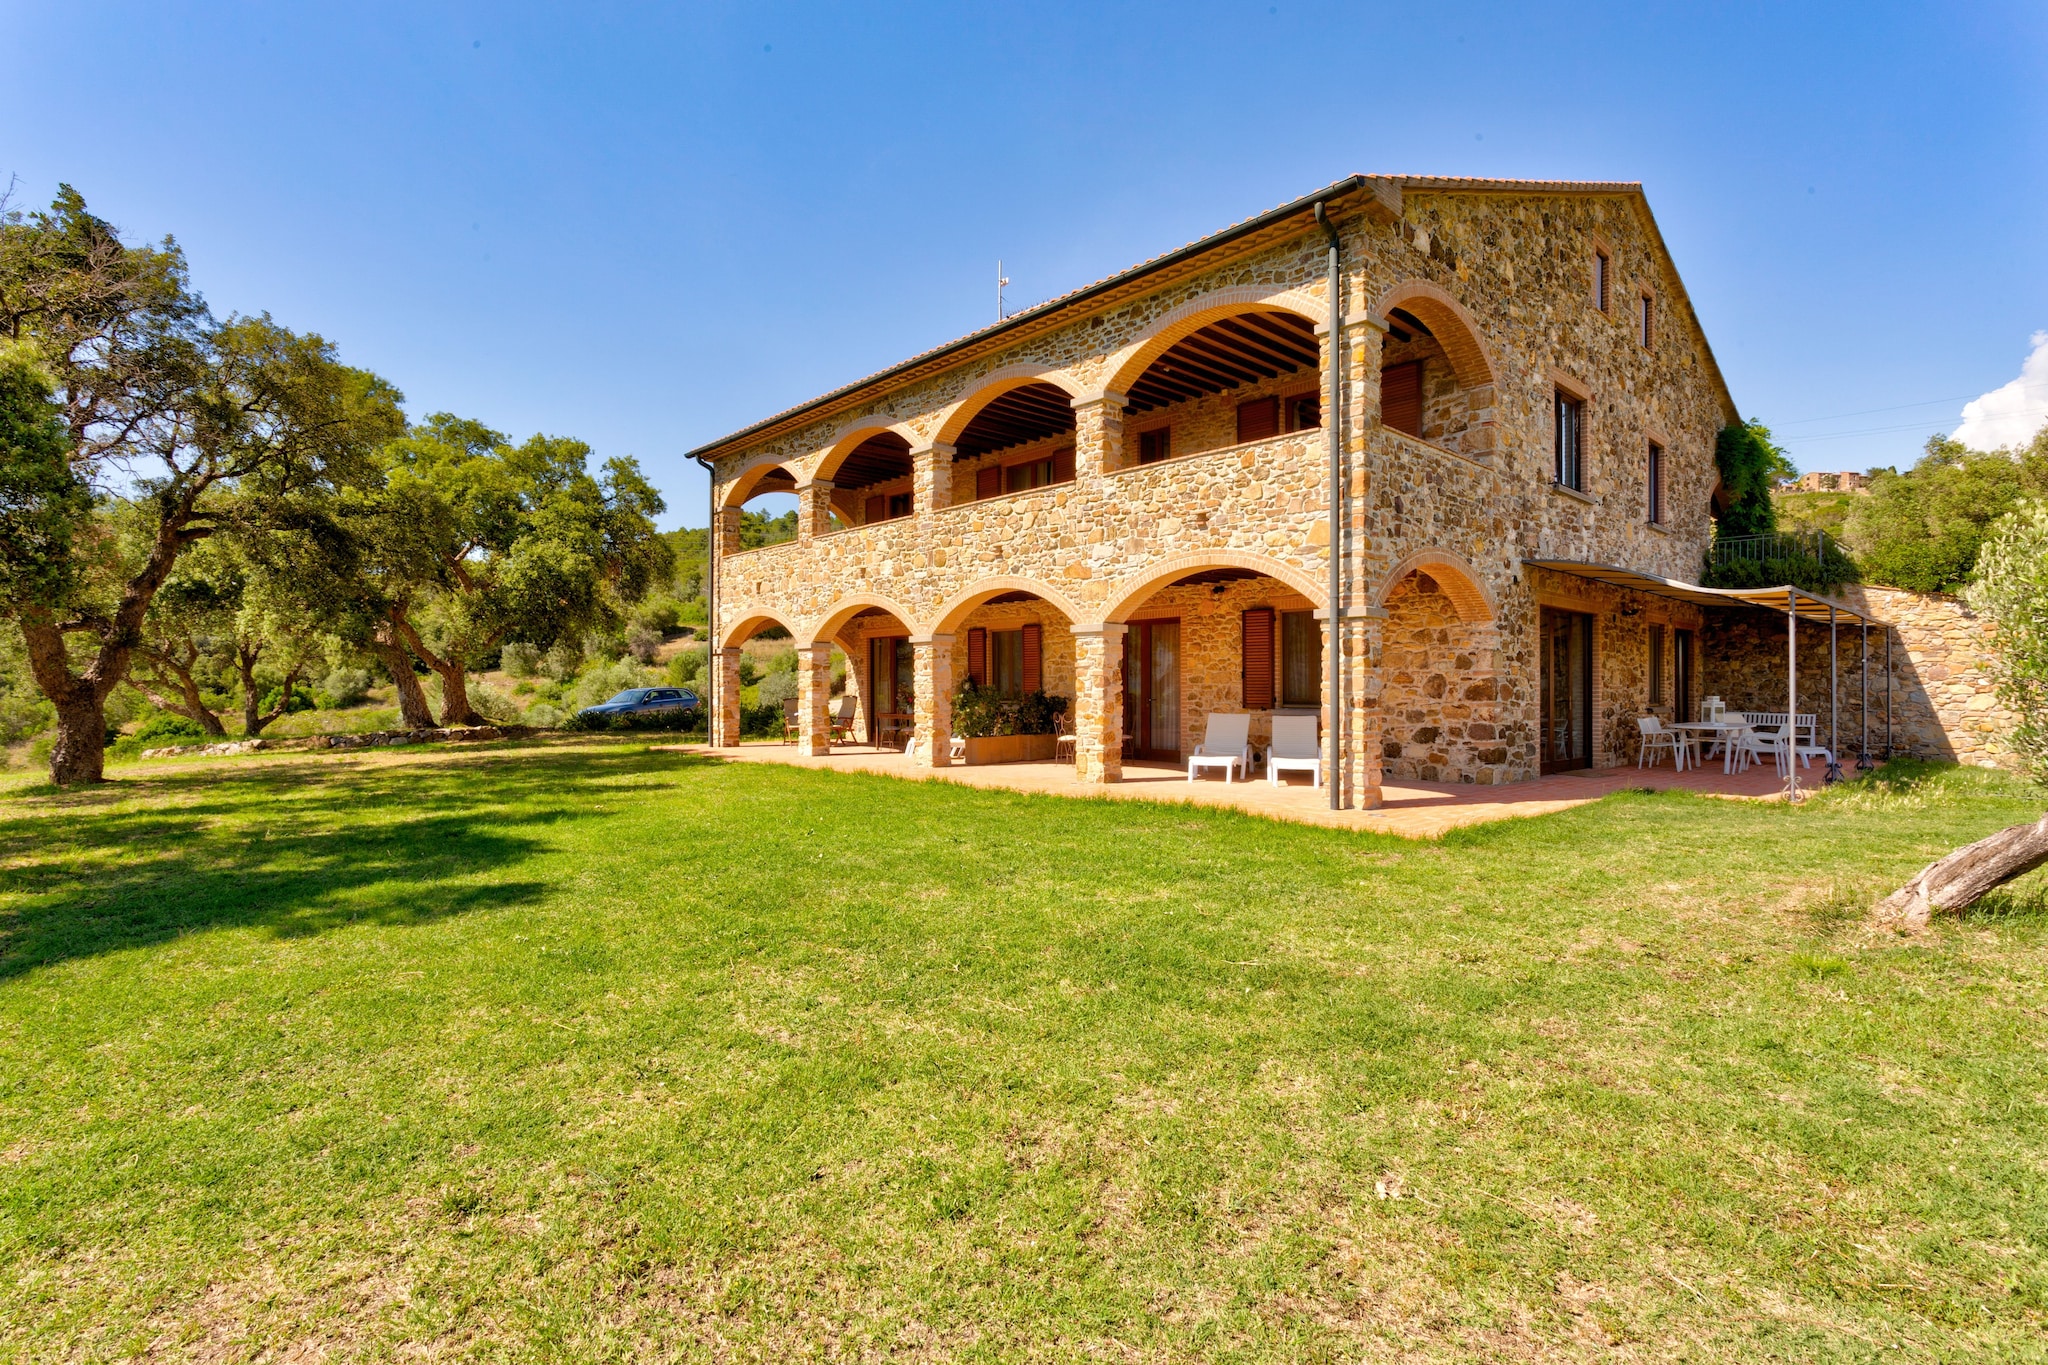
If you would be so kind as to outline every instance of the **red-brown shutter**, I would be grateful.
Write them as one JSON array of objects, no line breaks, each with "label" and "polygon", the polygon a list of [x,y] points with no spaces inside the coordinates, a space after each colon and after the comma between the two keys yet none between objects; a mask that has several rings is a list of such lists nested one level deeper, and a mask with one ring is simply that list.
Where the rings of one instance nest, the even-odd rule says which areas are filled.
[{"label": "red-brown shutter", "polygon": [[1410,362],[1385,368],[1382,374],[1381,397],[1383,425],[1413,436],[1420,436],[1422,429],[1422,362]]},{"label": "red-brown shutter", "polygon": [[1042,625],[1030,622],[1022,627],[1021,651],[1022,657],[1022,690],[1026,695],[1042,690]]},{"label": "red-brown shutter", "polygon": [[1279,408],[1277,396],[1249,400],[1237,405],[1237,442],[1242,443],[1265,439],[1279,434]]},{"label": "red-brown shutter", "polygon": [[976,499],[983,499],[999,495],[1002,491],[1002,469],[998,466],[990,466],[978,470],[976,476]]},{"label": "red-brown shutter", "polygon": [[987,682],[987,629],[978,627],[968,630],[968,672],[970,680],[977,686],[985,686]]},{"label": "red-brown shutter", "polygon": [[1053,467],[1052,480],[1056,484],[1075,480],[1075,451],[1073,447],[1063,447],[1054,451],[1052,458]]},{"label": "red-brown shutter", "polygon": [[883,495],[873,495],[865,500],[864,523],[876,523],[887,519],[887,497]]},{"label": "red-brown shutter", "polygon": [[1271,607],[1256,607],[1242,613],[1242,656],[1243,704],[1246,710],[1268,710],[1274,706],[1273,646],[1275,613]]}]

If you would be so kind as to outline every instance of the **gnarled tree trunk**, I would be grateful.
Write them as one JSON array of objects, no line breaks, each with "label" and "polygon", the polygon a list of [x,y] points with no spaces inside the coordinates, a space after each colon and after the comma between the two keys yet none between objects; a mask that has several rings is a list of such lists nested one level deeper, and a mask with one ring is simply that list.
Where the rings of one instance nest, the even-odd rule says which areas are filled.
[{"label": "gnarled tree trunk", "polygon": [[2048,814],[2038,822],[2014,826],[1960,849],[1931,864],[1878,905],[1878,914],[1907,928],[1925,927],[1935,910],[1953,912],[1962,910],[2002,884],[2048,863]]},{"label": "gnarled tree trunk", "polygon": [[369,647],[393,678],[403,728],[411,729],[430,729],[434,724],[423,689],[412,667],[412,659],[388,629],[380,629],[370,641]]},{"label": "gnarled tree trunk", "polygon": [[486,724],[487,720],[473,711],[469,702],[466,685],[466,666],[460,650],[451,650],[449,658],[444,659],[428,648],[402,612],[393,612],[393,622],[412,652],[440,677],[442,688],[442,711],[440,724],[445,727]]},{"label": "gnarled tree trunk", "polygon": [[[209,735],[225,738],[227,733],[217,714],[207,705],[191,670],[198,657],[196,649],[188,645],[182,654],[146,646],[138,650],[138,662],[131,666],[130,683],[161,710],[192,720]],[[146,664],[151,671],[145,674],[140,667]],[[175,691],[175,698],[166,694]]]}]

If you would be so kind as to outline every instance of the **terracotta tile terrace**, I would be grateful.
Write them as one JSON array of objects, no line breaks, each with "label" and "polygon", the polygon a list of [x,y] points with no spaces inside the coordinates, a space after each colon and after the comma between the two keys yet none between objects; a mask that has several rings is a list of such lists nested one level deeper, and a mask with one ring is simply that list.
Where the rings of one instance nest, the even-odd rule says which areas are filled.
[{"label": "terracotta tile terrace", "polygon": [[[792,744],[754,743],[710,751],[726,761],[776,763],[1054,795],[1219,806],[1293,822],[1389,833],[1410,838],[1433,838],[1460,826],[1554,813],[1624,789],[1680,789],[1717,797],[1760,800],[1782,799],[1783,781],[1768,762],[1736,774],[1724,774],[1718,761],[1677,774],[1670,766],[1590,769],[1499,786],[1390,781],[1383,785],[1384,804],[1376,810],[1329,810],[1326,793],[1297,778],[1276,789],[1263,777],[1227,784],[1212,774],[1190,784],[1184,768],[1165,764],[1125,763],[1122,780],[1101,786],[1079,782],[1071,762],[1035,762],[926,769],[901,752],[862,745],[836,745],[829,756],[805,756]],[[1801,789],[1818,788],[1822,774],[1819,765],[1801,771]],[[674,751],[704,752],[699,745]]]}]

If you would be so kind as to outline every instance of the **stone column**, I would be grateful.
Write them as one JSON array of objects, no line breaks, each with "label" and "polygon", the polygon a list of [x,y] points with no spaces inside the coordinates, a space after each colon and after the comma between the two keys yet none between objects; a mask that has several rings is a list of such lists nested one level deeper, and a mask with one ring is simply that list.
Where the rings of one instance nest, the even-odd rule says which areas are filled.
[{"label": "stone column", "polygon": [[816,757],[828,755],[831,750],[830,688],[832,646],[828,643],[797,649],[799,751]]},{"label": "stone column", "polygon": [[1341,778],[1343,805],[1358,809],[1376,809],[1383,803],[1382,782],[1383,747],[1380,701],[1381,626],[1386,616],[1384,609],[1353,609],[1342,623],[1346,726]]},{"label": "stone column", "polygon": [[742,513],[740,508],[720,508],[714,515],[714,524],[716,552],[721,560],[741,551],[740,530]]},{"label": "stone column", "polygon": [[1124,689],[1123,667],[1126,626],[1120,623],[1072,626],[1075,641],[1075,692],[1076,780],[1093,784],[1105,784],[1121,780]]},{"label": "stone column", "polygon": [[911,644],[913,653],[915,742],[913,748],[913,762],[920,767],[938,768],[950,765],[951,715],[951,695],[953,688],[953,635],[935,634],[927,637],[912,637]]},{"label": "stone column", "polygon": [[1121,393],[1105,393],[1101,398],[1072,400],[1076,418],[1075,458],[1077,483],[1126,467],[1127,459],[1124,440],[1124,407],[1129,400]]},{"label": "stone column", "polygon": [[[1373,809],[1382,803],[1381,778],[1383,757],[1379,703],[1381,624],[1387,613],[1382,609],[1353,607],[1344,612],[1333,637],[1327,611],[1316,611],[1316,618],[1324,623],[1324,646],[1338,649],[1343,706],[1337,713],[1340,730],[1339,758],[1336,772],[1327,778],[1337,787],[1339,808]],[[1332,710],[1326,663],[1323,679],[1320,716],[1326,762]]]},{"label": "stone column", "polygon": [[734,747],[740,743],[740,697],[741,683],[739,667],[743,651],[736,647],[714,651],[711,662],[718,670],[716,709],[712,715],[711,747]]},{"label": "stone column", "polygon": [[798,485],[796,491],[799,502],[798,517],[798,541],[806,542],[830,531],[831,501],[834,485],[831,481],[814,479]]},{"label": "stone column", "polygon": [[914,511],[921,522],[927,522],[931,513],[952,505],[952,475],[955,447],[944,442],[911,451],[913,469]]}]

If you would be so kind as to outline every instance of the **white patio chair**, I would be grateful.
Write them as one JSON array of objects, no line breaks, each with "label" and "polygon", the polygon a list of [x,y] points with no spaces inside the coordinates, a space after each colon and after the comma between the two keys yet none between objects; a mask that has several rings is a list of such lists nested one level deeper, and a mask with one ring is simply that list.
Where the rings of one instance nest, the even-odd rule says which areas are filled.
[{"label": "white patio chair", "polygon": [[964,762],[966,751],[966,741],[964,737],[956,734],[949,737],[949,756],[952,762]]},{"label": "white patio chair", "polygon": [[1280,775],[1283,770],[1306,771],[1312,776],[1312,785],[1319,788],[1324,767],[1318,735],[1318,719],[1312,716],[1274,716],[1272,741],[1267,750],[1268,782],[1275,787],[1281,785]]},{"label": "white patio chair", "polygon": [[1220,767],[1224,769],[1226,783],[1231,782],[1233,773],[1243,776],[1248,775],[1251,764],[1251,748],[1249,740],[1249,715],[1245,713],[1210,713],[1207,718],[1204,740],[1191,751],[1188,762],[1188,781],[1194,781],[1198,770],[1203,767]]},{"label": "white patio chair", "polygon": [[1655,755],[1667,751],[1672,754],[1675,771],[1683,772],[1691,746],[1691,737],[1684,732],[1666,729],[1658,716],[1652,715],[1638,718],[1640,741],[1638,767],[1656,766]]}]

